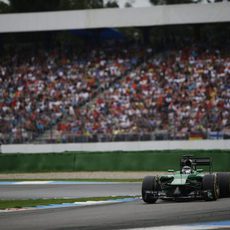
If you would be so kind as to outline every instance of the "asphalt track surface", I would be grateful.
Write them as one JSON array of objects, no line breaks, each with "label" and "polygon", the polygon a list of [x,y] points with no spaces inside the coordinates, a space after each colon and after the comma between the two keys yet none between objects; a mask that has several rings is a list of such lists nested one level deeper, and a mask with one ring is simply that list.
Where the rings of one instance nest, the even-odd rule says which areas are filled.
[{"label": "asphalt track surface", "polygon": [[[145,204],[141,199],[127,203],[123,203],[80,207],[74,207],[51,209],[33,210],[29,210],[14,212],[0,213],[0,230],[8,229],[12,230],[17,229],[50,229],[65,230],[81,229],[85,230],[106,229],[121,229],[147,227],[177,224],[204,222],[205,221],[230,220],[230,197],[212,202],[199,201],[181,202],[172,202],[159,200],[156,204]],[[126,183],[126,184],[100,185],[93,185],[89,186],[83,185],[82,190],[80,185],[70,186],[64,186],[62,190],[59,186],[43,185],[37,195],[45,192],[47,197],[53,197],[54,195],[60,195],[64,192],[72,196],[74,192],[75,197],[79,197],[84,189],[88,188],[88,195],[90,196],[101,191],[101,197],[107,188],[109,192],[114,192],[115,186],[117,189],[116,193],[125,194],[128,190],[131,195],[136,193],[140,194],[141,183]],[[16,191],[13,193],[18,195],[16,189],[18,188],[22,195],[22,191],[27,191],[27,195],[33,197],[36,189],[36,185],[16,185],[19,187],[15,188],[14,186],[10,187]],[[9,186],[1,186],[0,189],[6,191],[0,194],[0,199],[6,192],[8,188],[9,193],[13,194],[12,190],[9,191]],[[54,193],[55,190],[60,192]]]},{"label": "asphalt track surface", "polygon": [[70,198],[91,197],[114,196],[139,195],[140,195],[140,191],[141,183],[107,183],[103,184],[97,183],[92,184],[45,184],[13,185],[0,185],[0,199],[20,199],[51,198]]}]

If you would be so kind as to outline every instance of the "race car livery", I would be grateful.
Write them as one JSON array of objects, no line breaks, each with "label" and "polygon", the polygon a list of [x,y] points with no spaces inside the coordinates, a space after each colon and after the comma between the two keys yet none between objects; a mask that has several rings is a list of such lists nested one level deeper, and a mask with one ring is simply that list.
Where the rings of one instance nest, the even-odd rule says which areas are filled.
[{"label": "race car livery", "polygon": [[[160,176],[146,176],[143,181],[142,186],[142,198],[144,202],[149,203],[155,203],[159,198],[165,200],[173,200],[198,199],[202,199],[206,201],[214,201],[221,197],[230,197],[230,173],[212,173],[212,162],[211,158],[207,157],[195,157],[187,155],[180,158],[180,171],[168,170],[169,174]],[[208,172],[204,174],[204,170],[197,166],[203,166],[208,167]]]}]

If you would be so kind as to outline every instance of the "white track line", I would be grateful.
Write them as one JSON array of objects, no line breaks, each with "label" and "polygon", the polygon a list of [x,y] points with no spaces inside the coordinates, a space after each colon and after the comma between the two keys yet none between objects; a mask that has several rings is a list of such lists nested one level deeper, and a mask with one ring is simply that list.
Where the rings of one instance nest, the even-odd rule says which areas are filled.
[{"label": "white track line", "polygon": [[68,207],[85,206],[98,205],[118,203],[124,203],[134,201],[139,199],[141,198],[122,198],[120,199],[114,199],[102,201],[91,201],[81,202],[67,203],[57,204],[43,205],[39,205],[35,207],[17,208],[13,208],[0,210],[0,214],[2,212],[10,212],[30,210],[43,209],[59,208]]},{"label": "white track line", "polygon": [[85,181],[0,181],[0,185],[39,185],[52,184],[56,185],[54,184],[72,185],[70,184],[77,185],[85,185],[83,184],[90,185],[96,185],[113,184],[117,184],[134,183],[138,183],[136,182],[103,182]]},{"label": "white track line", "polygon": [[201,223],[186,225],[181,225],[163,226],[153,227],[141,228],[125,229],[128,230],[198,230],[221,229],[230,229],[230,220],[226,220],[228,221],[221,221],[213,222]]}]

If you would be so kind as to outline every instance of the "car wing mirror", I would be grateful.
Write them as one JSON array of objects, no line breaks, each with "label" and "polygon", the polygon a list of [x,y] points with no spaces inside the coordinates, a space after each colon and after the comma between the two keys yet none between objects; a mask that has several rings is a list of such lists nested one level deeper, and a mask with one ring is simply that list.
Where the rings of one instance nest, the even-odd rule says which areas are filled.
[{"label": "car wing mirror", "polygon": [[197,173],[198,171],[199,173],[205,171],[202,169],[197,169]]}]

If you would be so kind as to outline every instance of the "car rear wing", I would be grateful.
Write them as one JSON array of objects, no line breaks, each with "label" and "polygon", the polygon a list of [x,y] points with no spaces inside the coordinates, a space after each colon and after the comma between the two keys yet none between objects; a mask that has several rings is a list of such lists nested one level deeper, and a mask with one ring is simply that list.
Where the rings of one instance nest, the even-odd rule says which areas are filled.
[{"label": "car rear wing", "polygon": [[208,166],[209,168],[209,172],[213,171],[212,170],[212,158],[210,157],[195,157],[188,155],[190,156],[183,156],[180,161],[180,166],[182,170],[182,167],[188,164],[188,163],[191,164],[191,167],[196,170],[197,168],[197,166]]}]

